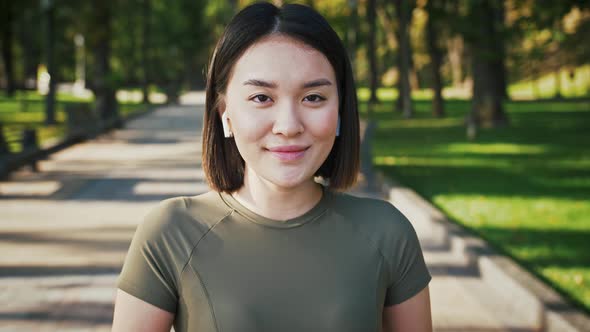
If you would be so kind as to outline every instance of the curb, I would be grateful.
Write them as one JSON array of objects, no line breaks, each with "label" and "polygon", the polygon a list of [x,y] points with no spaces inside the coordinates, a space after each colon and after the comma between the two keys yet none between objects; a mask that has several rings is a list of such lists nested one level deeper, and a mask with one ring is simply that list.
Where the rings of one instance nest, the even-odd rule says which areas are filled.
[{"label": "curb", "polygon": [[590,317],[566,301],[561,295],[523,268],[510,258],[497,252],[484,240],[471,234],[460,226],[452,222],[437,208],[410,188],[405,187],[391,179],[387,178],[382,172],[375,170],[377,183],[381,184],[380,190],[389,201],[398,205],[406,203],[416,207],[416,211],[425,217],[429,221],[427,230],[437,245],[445,246],[454,252],[462,253],[479,271],[480,275],[484,282],[497,292],[510,299],[510,307],[516,308],[515,314],[535,323],[538,331],[559,331],[586,332],[590,331]]}]

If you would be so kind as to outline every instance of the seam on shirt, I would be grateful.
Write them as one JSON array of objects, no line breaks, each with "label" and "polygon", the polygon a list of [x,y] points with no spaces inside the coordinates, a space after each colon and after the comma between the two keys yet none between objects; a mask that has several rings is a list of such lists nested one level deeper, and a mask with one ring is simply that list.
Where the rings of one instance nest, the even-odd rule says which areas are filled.
[{"label": "seam on shirt", "polygon": [[291,229],[304,226],[312,223],[319,219],[331,209],[330,205],[333,198],[331,198],[327,201],[325,209],[315,217],[309,220],[302,223],[296,223],[287,227],[275,227],[262,223],[233,207],[224,197],[220,195],[220,197],[227,207],[236,213],[248,220],[259,226],[268,228],[279,229]]},{"label": "seam on shirt", "polygon": [[[386,255],[383,252],[379,244],[376,239],[372,238],[369,232],[362,228],[361,225],[354,221],[350,222],[353,227],[357,229],[358,231],[377,252],[381,257],[381,258],[389,268],[388,274],[391,273],[393,266],[392,262],[388,260]],[[364,198],[354,197],[362,201],[366,200]],[[346,219],[354,219],[347,215]],[[338,213],[337,210],[333,212]],[[391,274],[390,277],[394,277]],[[389,288],[392,285],[388,285]],[[345,216],[343,213],[342,216]]]},{"label": "seam on shirt", "polygon": [[[181,278],[191,259],[195,251],[201,240],[205,238],[212,229],[229,216],[235,211],[231,208],[227,213],[211,226],[209,228],[197,241],[193,247],[183,267],[180,272],[179,277]],[[208,302],[215,327],[215,331],[219,331],[218,323],[215,314],[211,299],[204,283],[201,278],[199,273],[198,273],[193,266],[191,269],[195,272],[197,276],[202,287]],[[185,208],[189,209],[188,208],[186,200],[183,197],[183,201],[185,205]],[[182,293],[181,288],[181,283],[179,279],[179,293]]]},{"label": "seam on shirt", "polygon": [[190,261],[195,251],[195,250],[201,241],[201,240],[205,238],[208,234],[214,227],[233,213],[233,210],[231,210],[218,221],[213,224],[199,239],[193,247],[189,255],[180,272],[180,276],[183,273]]},{"label": "seam on shirt", "polygon": [[207,290],[207,288],[202,279],[200,274],[197,269],[193,266],[190,266],[191,270],[195,273],[199,282],[200,283],[209,305],[210,311],[212,317],[213,323],[215,327],[215,331],[220,331],[219,327],[215,313],[211,299]]},{"label": "seam on shirt", "polygon": [[[373,246],[378,251],[382,258],[389,267],[389,272],[391,273],[390,277],[393,279],[395,270],[392,261],[389,260],[382,250],[378,243],[375,242],[376,240],[371,239],[370,235],[363,230],[364,229],[359,228],[359,231],[365,235]],[[403,276],[400,275],[400,279],[394,280],[392,282],[388,287],[398,287],[399,283],[403,281]],[[407,231],[408,226],[413,227],[410,221],[406,216],[407,223],[401,221],[402,227],[406,227],[405,231]],[[407,247],[407,242],[405,242],[401,249],[403,253]],[[393,205],[391,205],[396,211],[402,213]],[[407,235],[403,237],[404,240],[407,239]]]},{"label": "seam on shirt", "polygon": [[[393,265],[387,258],[384,254],[379,245],[374,241],[376,240],[372,239],[366,231],[359,227],[358,226],[359,233],[360,233],[367,239],[369,244],[373,247],[373,249],[377,251],[381,258],[389,268],[388,270],[388,274],[390,274],[392,269],[393,269]],[[387,287],[391,287],[393,284],[389,285]],[[390,277],[394,277],[391,274]]]},{"label": "seam on shirt", "polygon": [[[196,248],[199,244],[203,238],[205,238],[208,234],[214,227],[233,213],[233,209],[231,209],[217,221],[210,226],[196,242],[192,249],[191,250],[189,255],[180,272],[181,276],[182,274],[186,268]],[[184,196],[183,201],[186,209],[188,210],[188,206]]]}]

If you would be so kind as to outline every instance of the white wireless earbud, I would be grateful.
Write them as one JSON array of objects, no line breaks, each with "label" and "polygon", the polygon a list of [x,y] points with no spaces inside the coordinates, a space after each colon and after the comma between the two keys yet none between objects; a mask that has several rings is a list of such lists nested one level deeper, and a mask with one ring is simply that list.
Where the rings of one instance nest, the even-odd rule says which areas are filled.
[{"label": "white wireless earbud", "polygon": [[224,137],[229,138],[229,137],[233,137],[233,133],[231,131],[229,127],[229,120],[228,116],[226,112],[223,112],[221,117],[222,121],[222,124],[224,133]]}]

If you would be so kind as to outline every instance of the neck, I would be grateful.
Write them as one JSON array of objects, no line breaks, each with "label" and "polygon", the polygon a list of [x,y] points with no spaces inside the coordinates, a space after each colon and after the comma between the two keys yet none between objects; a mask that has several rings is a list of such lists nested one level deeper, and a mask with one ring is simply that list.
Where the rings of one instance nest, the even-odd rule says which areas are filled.
[{"label": "neck", "polygon": [[298,217],[310,210],[322,199],[322,189],[320,184],[316,183],[311,179],[295,187],[286,188],[280,187],[261,178],[246,170],[244,177],[244,185],[237,191],[232,194],[233,197],[250,210],[269,219],[282,220],[282,221]]}]

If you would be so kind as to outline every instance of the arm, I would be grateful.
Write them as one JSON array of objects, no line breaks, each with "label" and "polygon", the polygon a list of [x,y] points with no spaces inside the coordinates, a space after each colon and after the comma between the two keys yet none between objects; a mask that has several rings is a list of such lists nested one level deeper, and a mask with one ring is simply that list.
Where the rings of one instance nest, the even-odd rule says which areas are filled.
[{"label": "arm", "polygon": [[432,326],[429,289],[427,286],[417,294],[409,299],[399,304],[391,306],[385,307],[383,311],[383,332],[403,332],[407,331],[418,332],[432,332]]},{"label": "arm", "polygon": [[112,332],[124,331],[127,332],[131,331],[154,332],[170,332],[174,318],[173,314],[141,300],[119,289],[118,288],[115,302],[114,317],[113,321]]}]

